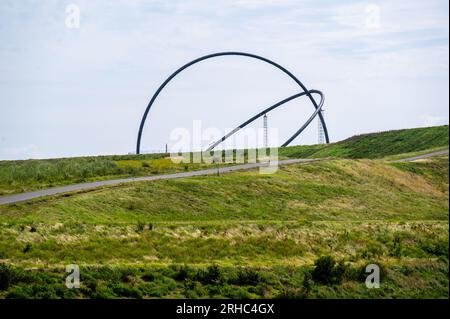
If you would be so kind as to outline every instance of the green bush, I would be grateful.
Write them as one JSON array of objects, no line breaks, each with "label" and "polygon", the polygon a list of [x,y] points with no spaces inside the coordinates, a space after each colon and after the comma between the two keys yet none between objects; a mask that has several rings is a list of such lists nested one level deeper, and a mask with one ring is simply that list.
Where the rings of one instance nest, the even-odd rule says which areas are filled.
[{"label": "green bush", "polygon": [[146,224],[143,222],[139,221],[137,224],[136,229],[137,232],[141,232],[145,230]]},{"label": "green bush", "polygon": [[336,263],[335,259],[331,256],[323,256],[315,261],[315,267],[311,274],[312,278],[315,282],[327,285],[340,283],[345,277],[347,272],[348,268],[343,262]]},{"label": "green bush", "polygon": [[422,250],[423,250],[429,254],[434,256],[441,257],[446,257],[448,260],[449,254],[449,245],[448,241],[440,240],[442,241],[426,242],[422,241],[421,246]]},{"label": "green bush", "polygon": [[29,286],[20,286],[13,289],[6,294],[6,298],[9,299],[30,299],[34,297],[32,288]]},{"label": "green bush", "polygon": [[111,285],[112,290],[117,297],[127,298],[140,299],[143,297],[142,293],[139,289],[127,284],[115,284]]},{"label": "green bush", "polygon": [[175,273],[172,278],[178,281],[183,281],[189,278],[190,273],[190,269],[186,266],[173,266],[172,268],[174,269]]},{"label": "green bush", "polygon": [[262,279],[260,273],[256,270],[248,268],[241,268],[238,270],[237,279],[235,283],[235,284],[240,285],[250,285],[255,286],[259,284]]},{"label": "green bush", "polygon": [[141,278],[143,278],[141,279],[147,282],[150,282],[155,280],[155,274],[151,271],[147,271],[147,272],[143,274]]},{"label": "green bush", "polygon": [[14,273],[10,266],[2,264],[0,264],[0,291],[5,290],[7,290],[10,286],[13,280]]},{"label": "green bush", "polygon": [[200,282],[204,284],[219,284],[223,282],[224,278],[220,269],[218,265],[210,265],[206,270],[199,270],[197,274],[196,279]]},{"label": "green bush", "polygon": [[321,257],[315,261],[315,267],[313,271],[312,272],[312,277],[314,281],[319,283],[328,284],[332,283],[332,280],[333,270],[336,262],[332,256],[323,256]]}]

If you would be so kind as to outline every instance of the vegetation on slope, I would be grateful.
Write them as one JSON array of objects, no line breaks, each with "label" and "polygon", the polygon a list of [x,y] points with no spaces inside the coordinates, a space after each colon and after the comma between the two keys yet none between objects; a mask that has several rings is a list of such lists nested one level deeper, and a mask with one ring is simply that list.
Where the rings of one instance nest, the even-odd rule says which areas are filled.
[{"label": "vegetation on slope", "polygon": [[[196,170],[209,167],[209,164],[174,163],[168,158],[168,154],[147,154],[145,155],[125,155],[69,158],[42,160],[14,161],[0,161],[0,196],[34,190],[76,183],[126,177],[142,176],[180,172],[191,170]],[[433,148],[448,147],[448,126],[433,127],[386,132],[356,136],[338,143],[325,145],[293,146],[279,149],[280,158],[325,157],[350,158],[379,158],[389,155],[423,150]]]},{"label": "vegetation on slope", "polygon": [[[351,265],[340,262],[322,271],[326,278],[332,274],[333,281],[328,283],[322,282],[316,274],[317,266],[278,266],[257,268],[253,267],[236,267],[212,265],[205,267],[195,267],[183,265],[153,266],[84,266],[80,267],[81,279],[81,289],[67,289],[63,284],[67,275],[63,269],[37,270],[26,270],[20,267],[0,266],[0,277],[8,278],[0,292],[5,298],[166,298],[356,298],[390,298],[394,297],[413,298],[442,298],[448,295],[448,264],[444,261],[432,261],[422,260],[411,262],[407,261],[400,265],[393,265],[382,269],[380,289],[367,289],[364,283],[366,276],[365,265]],[[324,256],[316,261],[316,265],[323,259],[332,257]]]},{"label": "vegetation on slope", "polygon": [[209,168],[209,165],[205,163],[175,163],[164,154],[147,154],[143,155],[87,157],[42,160],[12,161],[0,161],[0,196],[4,195],[29,191],[76,183],[95,181],[118,178],[164,174]]},{"label": "vegetation on slope", "polygon": [[364,158],[370,159],[381,158],[391,155],[397,154],[414,152],[431,149],[448,148],[449,142],[449,131],[448,125],[442,126],[408,129],[358,135],[337,143],[325,145],[301,146],[296,146],[280,149],[280,155],[294,158],[309,157],[313,157],[317,158],[322,157],[345,158],[357,159]]},{"label": "vegetation on slope", "polygon": [[[187,164],[183,163],[175,164],[164,154],[148,154],[146,155],[133,155],[86,157],[43,160],[11,161],[0,161],[0,196],[17,193],[76,183],[118,178],[170,173],[209,168],[209,164]],[[360,135],[338,143],[326,145],[296,146],[278,149],[281,158],[325,157],[346,158],[379,158],[390,155],[436,148],[448,147],[448,126],[435,127],[386,132],[372,134]]]},{"label": "vegetation on slope", "polygon": [[[0,281],[7,282],[0,290],[0,297],[92,297],[97,298],[120,297],[248,297],[261,298],[284,297],[448,297],[448,155],[416,162],[391,164],[376,160],[336,160],[282,167],[275,175],[260,175],[255,171],[230,173],[225,175],[162,181],[110,187],[69,196],[61,196],[0,207],[0,258],[4,264],[0,270]],[[380,289],[368,290],[364,284],[362,271],[367,263],[376,263],[383,267],[384,278]],[[79,264],[82,268],[82,289],[70,291],[64,288],[64,264]],[[329,255],[339,262],[329,271],[338,276],[330,282],[323,282],[314,270],[320,257]]]}]

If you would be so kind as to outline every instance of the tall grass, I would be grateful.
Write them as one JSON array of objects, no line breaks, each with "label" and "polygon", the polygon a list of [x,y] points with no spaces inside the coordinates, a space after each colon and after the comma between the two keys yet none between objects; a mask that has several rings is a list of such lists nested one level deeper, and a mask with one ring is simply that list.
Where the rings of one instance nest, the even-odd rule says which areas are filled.
[{"label": "tall grass", "polygon": [[0,194],[12,192],[15,190],[27,190],[32,185],[53,186],[53,184],[59,184],[63,182],[80,182],[92,178],[115,175],[132,174],[137,174],[139,169],[127,166],[121,167],[114,161],[108,158],[96,157],[86,158],[80,158],[49,160],[37,160],[0,162]]}]

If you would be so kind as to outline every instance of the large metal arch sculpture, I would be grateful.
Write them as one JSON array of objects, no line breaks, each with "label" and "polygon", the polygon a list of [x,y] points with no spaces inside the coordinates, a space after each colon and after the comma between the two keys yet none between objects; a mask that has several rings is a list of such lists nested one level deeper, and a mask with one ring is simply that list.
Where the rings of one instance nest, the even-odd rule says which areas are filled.
[{"label": "large metal arch sculpture", "polygon": [[[311,122],[314,118],[318,115],[323,127],[326,143],[329,143],[329,137],[327,128],[322,113],[320,112],[324,101],[323,93],[317,90],[308,90],[302,82],[295,77],[292,73],[282,66],[266,58],[253,54],[242,52],[220,52],[203,56],[185,64],[170,75],[159,87],[152,97],[145,111],[140,124],[137,140],[136,150],[136,154],[140,154],[142,134],[148,114],[157,97],[169,82],[182,71],[195,64],[205,60],[221,56],[242,56],[256,59],[267,63],[279,69],[287,75],[298,84],[303,91],[279,102],[264,110],[245,122],[208,148],[208,150],[211,150],[230,136],[235,133],[240,129],[249,124],[264,114],[298,97],[306,95],[310,100],[315,108],[315,112],[313,114],[282,146],[283,147],[289,145]],[[312,94],[316,93],[321,96],[321,100],[318,105],[312,95]]]}]

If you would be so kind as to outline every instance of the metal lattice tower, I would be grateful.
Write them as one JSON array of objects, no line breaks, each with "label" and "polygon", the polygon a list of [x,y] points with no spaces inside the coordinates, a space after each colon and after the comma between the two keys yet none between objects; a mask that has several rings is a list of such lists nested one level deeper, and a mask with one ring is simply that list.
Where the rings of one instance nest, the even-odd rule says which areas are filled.
[{"label": "metal lattice tower", "polygon": [[[318,144],[325,144],[325,134],[323,126],[319,118],[318,120]],[[322,108],[321,113],[323,117],[324,115],[325,110],[323,110]]]},{"label": "metal lattice tower", "polygon": [[264,148],[267,148],[268,146],[268,125],[267,116],[265,113],[263,119],[264,136]]}]

